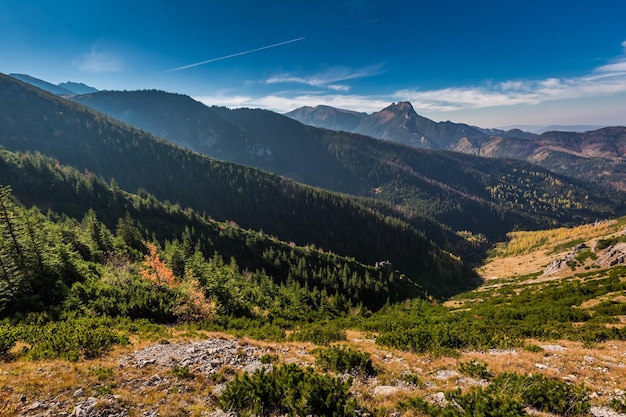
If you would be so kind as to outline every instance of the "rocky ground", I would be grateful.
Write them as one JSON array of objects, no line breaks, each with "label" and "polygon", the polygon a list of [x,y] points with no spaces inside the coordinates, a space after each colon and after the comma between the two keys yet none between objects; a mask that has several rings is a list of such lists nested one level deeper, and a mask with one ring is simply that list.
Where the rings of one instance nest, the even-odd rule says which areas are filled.
[{"label": "rocky ground", "polygon": [[[109,357],[83,363],[73,364],[56,361],[45,361],[34,363],[11,363],[3,365],[0,380],[0,415],[14,416],[115,417],[198,416],[223,417],[230,415],[219,409],[217,400],[225,384],[236,372],[253,372],[257,369],[271,366],[265,358],[270,355],[284,362],[295,362],[305,366],[313,364],[312,345],[284,343],[266,344],[220,337],[212,337],[204,340],[186,341],[174,340],[148,344],[136,350],[122,349]],[[369,405],[384,404],[392,416],[394,406],[399,399],[417,395],[437,404],[444,401],[444,391],[458,387],[486,385],[487,381],[468,377],[459,372],[458,363],[470,360],[485,361],[495,373],[509,371],[546,374],[574,383],[584,383],[591,388],[592,415],[599,417],[626,416],[609,409],[608,404],[611,398],[623,398],[626,378],[626,344],[609,343],[589,350],[571,342],[540,345],[541,352],[529,352],[519,349],[464,352],[457,358],[440,358],[382,349],[363,337],[351,337],[349,344],[371,354],[380,375],[373,378],[355,378],[352,390],[361,402]],[[70,378],[69,382],[53,389],[48,384],[55,383],[54,378]],[[409,374],[417,376],[413,383],[402,376]],[[33,375],[41,377],[38,384],[34,381],[27,382]],[[72,379],[62,372],[79,376]]]}]

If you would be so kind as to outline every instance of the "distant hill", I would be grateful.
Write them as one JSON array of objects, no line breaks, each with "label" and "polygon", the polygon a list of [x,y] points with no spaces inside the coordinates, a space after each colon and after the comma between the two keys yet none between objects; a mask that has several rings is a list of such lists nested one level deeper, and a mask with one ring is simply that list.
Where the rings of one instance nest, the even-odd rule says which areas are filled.
[{"label": "distant hill", "polygon": [[357,128],[363,119],[367,117],[367,113],[355,112],[331,107],[329,106],[319,105],[315,107],[304,106],[285,114],[286,116],[299,121],[304,124],[334,130],[352,132]]},{"label": "distant hill", "polygon": [[[419,148],[444,149],[493,158],[510,158],[527,161],[562,174],[611,186],[621,190],[626,190],[626,177],[623,166],[623,153],[617,152],[626,128],[622,127],[602,128],[585,133],[576,131],[595,126],[552,126],[553,130],[547,131],[537,126],[520,126],[527,131],[536,128],[543,133],[539,135],[513,127],[507,130],[497,129],[487,129],[451,122],[435,122],[418,115],[409,102],[395,103],[380,111],[363,117],[355,129],[347,125],[337,126],[339,130],[361,133],[370,136]],[[322,126],[325,120],[331,118],[330,114],[343,112],[343,110],[324,107],[317,112],[317,108],[309,108],[305,113],[299,109],[285,114],[308,125]],[[592,140],[593,146],[578,146],[582,137]],[[556,132],[565,129],[573,130],[568,132]]]},{"label": "distant hill", "polygon": [[75,94],[85,94],[94,93],[100,91],[95,88],[87,85],[83,83],[79,83],[69,81],[58,84],[59,88],[60,87],[70,91]]},{"label": "distant hill", "polygon": [[626,127],[609,127],[586,132],[564,132],[554,131],[546,132],[530,140],[494,137],[489,141],[481,145],[480,154],[489,157],[509,157],[528,161],[566,175],[608,185],[620,190],[626,190],[626,168],[624,164],[624,157],[626,149]]},{"label": "distant hill", "polygon": [[[185,96],[156,91],[106,92],[76,97],[75,100],[179,144],[214,157],[253,166],[312,185],[358,196],[377,199],[393,206],[399,215],[442,245],[451,237],[443,233],[439,223],[452,230],[464,230],[485,235],[491,239],[503,237],[508,231],[518,228],[532,229],[608,216],[621,205],[620,194],[609,193],[605,189],[558,176],[528,163],[497,159],[489,159],[449,152],[413,148],[360,135],[305,126],[287,117],[265,110],[208,107]],[[388,113],[407,110],[391,108]],[[520,147],[527,141],[519,139]]]},{"label": "distant hill", "polygon": [[502,127],[499,129],[510,130],[519,129],[527,132],[531,132],[535,134],[541,134],[550,131],[577,132],[583,132],[601,129],[608,126],[600,125],[549,125],[545,126],[539,125],[510,125],[512,126]]},{"label": "distant hill", "polygon": [[75,94],[70,90],[62,87],[48,82],[31,76],[26,74],[10,74],[10,76],[19,80],[27,83],[56,95],[70,95]]},{"label": "distant hill", "polygon": [[66,96],[71,95],[93,93],[99,90],[81,83],[77,83],[68,81],[57,85],[48,82],[31,76],[26,74],[8,74],[15,78],[56,95]]}]

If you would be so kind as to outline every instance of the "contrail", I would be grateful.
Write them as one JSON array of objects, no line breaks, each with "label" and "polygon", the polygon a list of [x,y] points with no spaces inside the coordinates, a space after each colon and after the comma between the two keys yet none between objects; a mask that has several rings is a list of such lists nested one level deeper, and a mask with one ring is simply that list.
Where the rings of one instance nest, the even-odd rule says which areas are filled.
[{"label": "contrail", "polygon": [[301,41],[307,38],[305,37],[301,37],[290,40],[249,50],[211,59],[176,68],[165,71],[166,72],[170,72],[182,70],[198,66],[209,63],[227,59],[256,52],[268,49],[273,48],[292,43]]}]

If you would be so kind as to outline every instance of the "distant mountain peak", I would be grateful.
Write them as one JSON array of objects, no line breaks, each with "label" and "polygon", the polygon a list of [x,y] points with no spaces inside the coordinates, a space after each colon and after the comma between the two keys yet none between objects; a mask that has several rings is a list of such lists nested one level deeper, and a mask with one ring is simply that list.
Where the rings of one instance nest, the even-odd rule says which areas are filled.
[{"label": "distant mountain peak", "polygon": [[76,94],[86,94],[95,93],[99,91],[99,90],[93,87],[87,85],[83,83],[80,83],[69,81],[58,84],[59,87],[66,89]]},{"label": "distant mountain peak", "polygon": [[40,79],[34,77],[27,74],[23,74],[11,73],[10,76],[23,82],[27,83],[36,87],[44,90],[56,95],[73,95],[72,91],[59,86]]},{"label": "distant mountain peak", "polygon": [[403,101],[401,102],[393,103],[385,109],[383,110],[404,111],[410,111],[415,112],[415,111],[411,103],[407,101]]},{"label": "distant mountain peak", "polygon": [[11,73],[10,76],[23,82],[27,83],[56,95],[65,96],[70,96],[78,94],[85,94],[98,92],[99,90],[84,84],[69,81],[55,85],[47,81],[36,78],[27,74],[21,74]]}]

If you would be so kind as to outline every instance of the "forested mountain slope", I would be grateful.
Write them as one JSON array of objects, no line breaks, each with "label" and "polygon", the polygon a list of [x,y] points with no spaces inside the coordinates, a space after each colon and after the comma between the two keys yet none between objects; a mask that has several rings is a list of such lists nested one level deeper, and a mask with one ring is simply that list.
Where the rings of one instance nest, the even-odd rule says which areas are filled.
[{"label": "forested mountain slope", "polygon": [[[55,302],[45,298],[45,281],[58,275],[65,285],[85,279],[85,270],[78,259],[100,263],[124,263],[126,257],[140,259],[148,252],[144,242],[151,240],[165,249],[167,263],[178,278],[185,278],[185,270],[191,268],[195,250],[207,258],[218,256],[225,260],[233,259],[242,270],[261,273],[277,285],[297,286],[337,297],[339,310],[359,304],[371,309],[377,309],[387,300],[394,301],[425,295],[427,290],[406,277],[398,279],[399,273],[358,262],[353,258],[344,257],[309,246],[303,247],[279,240],[262,232],[245,230],[232,223],[216,221],[168,203],[162,203],[143,191],[140,195],[130,194],[92,174],[86,175],[39,154],[17,154],[0,149],[0,170],[3,184],[11,187],[14,196],[27,206],[35,205],[52,214],[45,220],[37,210],[28,213],[11,202],[5,190],[0,202],[0,216],[2,220],[0,250],[0,263],[5,274],[9,265],[14,273],[1,277],[3,282],[21,290],[10,291],[16,294],[26,291],[19,299],[26,302],[27,285],[22,288],[18,285],[29,278],[40,281],[42,288],[29,293],[38,300],[33,306]],[[437,280],[424,283],[428,289],[431,283],[446,292],[446,286],[462,285],[460,263],[448,265],[448,274],[441,270]],[[45,258],[58,251],[57,266],[37,267],[36,257]],[[34,261],[19,260],[18,251]],[[0,300],[0,311],[19,307],[4,306]],[[38,223],[44,224],[45,231],[33,226]],[[14,233],[19,241],[17,248],[13,243]],[[7,288],[0,286],[0,299]],[[86,229],[73,238],[79,228]],[[109,231],[117,233],[117,239]]]},{"label": "forested mountain slope", "polygon": [[[165,137],[174,142],[206,154],[261,168],[313,185],[342,192],[384,200],[421,229],[432,229],[423,219],[428,218],[457,230],[468,230],[497,240],[514,228],[538,228],[614,216],[622,207],[623,195],[561,176],[527,163],[477,157],[440,151],[417,149],[359,135],[310,127],[270,111],[245,109],[232,110],[216,107],[207,107],[184,96],[154,91],[108,92],[78,97],[77,100]],[[462,132],[470,127],[451,124],[448,130]],[[484,133],[472,127],[475,136],[488,137]],[[399,103],[396,110],[408,111]],[[442,138],[446,130],[442,126],[439,132]],[[437,240],[443,235],[429,234]]]},{"label": "forested mountain slope", "polygon": [[[37,151],[56,159],[62,164],[74,166],[86,176],[100,175],[125,190],[144,189],[158,198],[219,220],[232,220],[245,229],[261,230],[282,240],[300,245],[312,244],[370,265],[382,260],[390,260],[394,267],[421,283],[430,282],[429,288],[438,288],[437,280],[442,280],[440,288],[464,285],[464,279],[457,274],[457,261],[437,247],[421,232],[398,218],[391,217],[392,210],[380,204],[369,204],[344,196],[300,185],[291,181],[253,169],[215,160],[174,146],[145,133],[114,121],[85,107],[53,96],[2,75],[0,79],[0,118],[0,144],[10,150]],[[22,188],[15,187],[18,195]]]}]

